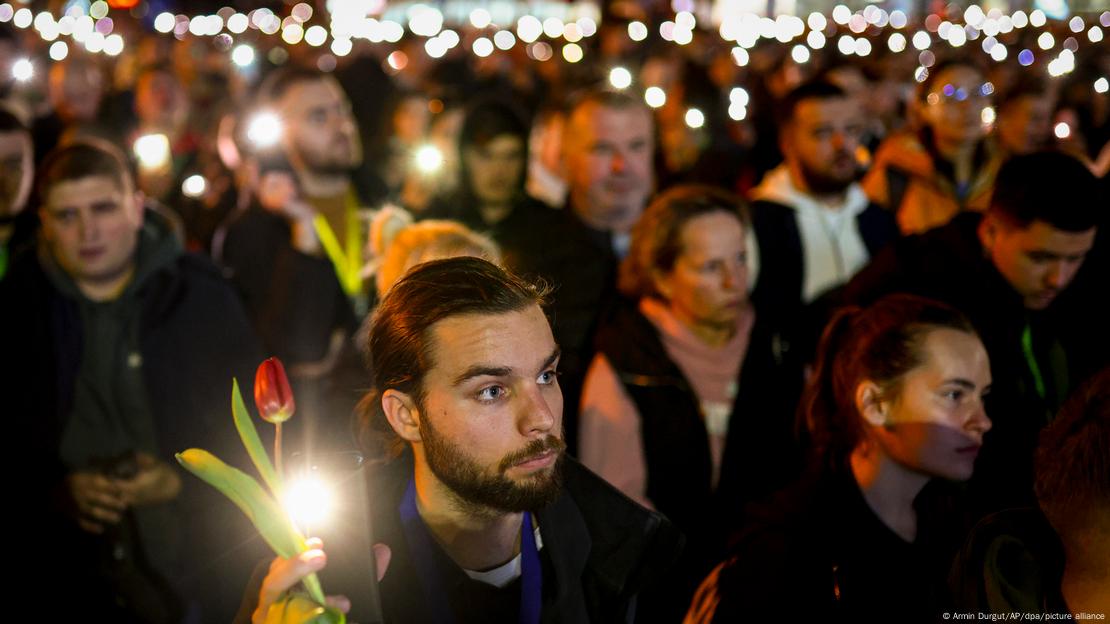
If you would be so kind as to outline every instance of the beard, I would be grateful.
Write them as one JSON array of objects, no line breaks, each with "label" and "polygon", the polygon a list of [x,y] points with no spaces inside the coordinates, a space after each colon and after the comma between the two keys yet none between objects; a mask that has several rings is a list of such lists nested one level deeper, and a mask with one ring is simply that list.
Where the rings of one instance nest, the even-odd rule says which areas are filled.
[{"label": "beard", "polygon": [[[490,509],[500,512],[512,513],[537,511],[554,502],[561,492],[564,442],[561,438],[551,435],[531,442],[523,448],[502,458],[492,473],[473,459],[459,446],[439,435],[426,417],[422,422],[421,433],[428,465],[433,474],[453,492],[461,503],[472,509]],[[555,451],[560,453],[554,465],[544,471],[539,471],[520,481],[511,479],[504,473],[515,464],[548,451]]]},{"label": "beard", "polygon": [[859,178],[860,172],[859,167],[853,167],[850,173],[831,175],[824,172],[814,171],[803,164],[799,169],[802,177],[809,191],[817,195],[841,193]]}]

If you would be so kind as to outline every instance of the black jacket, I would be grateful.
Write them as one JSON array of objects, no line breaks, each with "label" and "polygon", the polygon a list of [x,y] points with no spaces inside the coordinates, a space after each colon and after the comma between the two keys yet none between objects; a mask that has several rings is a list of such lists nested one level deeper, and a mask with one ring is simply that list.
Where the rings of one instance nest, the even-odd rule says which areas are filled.
[{"label": "black jacket", "polygon": [[[67,472],[59,454],[62,431],[70,417],[84,339],[77,302],[62,295],[47,278],[32,247],[17,258],[7,279],[0,283],[0,325],[6,333],[0,376],[0,391],[12,416],[8,421],[9,451],[4,454],[6,473],[12,476],[12,500],[20,500],[20,539],[13,545],[23,563],[24,588],[51,604],[51,614],[65,620],[70,610],[75,617],[128,621],[115,610],[103,571],[95,567],[104,542],[79,530],[63,509],[62,482]],[[233,464],[246,465],[230,419],[229,395],[233,375],[249,388],[260,349],[235,294],[213,266],[201,257],[184,254],[145,279],[136,299],[141,308],[137,327],[147,400],[155,417],[159,459],[176,466],[173,454],[190,447],[206,448]],[[233,591],[228,591],[237,573],[234,563],[219,559],[222,552],[259,552],[260,544],[239,513],[226,513],[215,490],[180,471],[183,489],[178,498],[168,504],[181,521],[177,544],[182,554],[181,567],[166,580],[178,596],[201,606],[203,621],[225,621],[235,606]],[[45,543],[52,552],[65,552],[64,563],[42,557]],[[57,600],[57,587],[67,587],[66,601]]]},{"label": "black jacket", "polygon": [[[542,539],[543,591],[542,623],[629,622],[634,614],[637,594],[654,588],[661,575],[679,554],[683,539],[676,529],[660,515],[641,508],[571,458],[564,459],[563,492],[556,501],[536,514]],[[411,454],[407,451],[399,458],[384,464],[367,466],[351,483],[352,487],[364,487],[370,503],[340,514],[345,521],[322,535],[329,563],[319,576],[327,595],[346,595],[353,603],[348,622],[369,622],[366,606],[368,599],[367,579],[373,567],[368,555],[372,543],[386,543],[392,552],[388,569],[379,586],[385,622],[429,622],[430,616],[400,521],[399,504],[413,473]],[[247,623],[255,606],[266,566],[260,566],[248,588],[237,622]],[[490,621],[488,614],[468,612],[464,593],[450,592],[452,611],[460,623]],[[367,528],[367,505],[373,528],[372,540]],[[449,582],[463,576],[461,569],[453,570]]]},{"label": "black jacket", "polygon": [[614,251],[612,233],[593,229],[582,222],[569,206],[557,211],[559,217],[543,235],[543,255],[536,257],[537,273],[549,281],[552,288],[548,309],[554,337],[561,349],[560,370],[560,385],[564,398],[564,425],[571,455],[576,451],[579,401],[587,369],[595,351],[593,339],[599,326],[610,312],[617,298],[617,276],[619,259]]},{"label": "black jacket", "polygon": [[[838,295],[837,291],[824,295],[807,305],[802,300],[805,260],[803,245],[797,222],[796,211],[791,207],[767,200],[757,200],[751,204],[752,226],[758,243],[760,275],[751,296],[754,303],[785,332],[800,361],[811,361],[821,332]],[[871,258],[899,236],[897,223],[893,214],[874,204],[870,205],[856,217],[856,227]]]},{"label": "black jacket", "polygon": [[757,514],[757,518],[738,540],[732,555],[705,579],[691,606],[687,622],[712,623],[772,621],[788,614],[790,620],[808,622],[935,622],[948,605],[946,582],[948,568],[968,529],[959,513],[958,498],[950,484],[935,480],[929,483],[913,502],[919,520],[916,541],[908,543],[885,525],[868,506],[847,466],[834,470],[813,471]]},{"label": "black jacket", "polygon": [[255,205],[229,219],[217,260],[228,269],[230,279],[241,296],[250,319],[268,352],[280,358],[288,365],[321,360],[327,353],[333,330],[340,329],[350,332],[357,326],[354,311],[340,284],[333,265],[326,256],[311,256],[298,251],[291,245],[291,226],[285,218]]},{"label": "black jacket", "polygon": [[800,471],[801,457],[794,443],[794,407],[801,388],[801,371],[785,363],[779,350],[780,338],[757,313],[746,355],[741,367],[717,489],[711,487],[711,461],[708,436],[698,400],[689,381],[668,355],[654,325],[630,302],[617,307],[598,335],[597,344],[612,366],[640,414],[647,473],[647,495],[659,511],[669,516],[683,532],[705,538],[709,532],[720,537],[738,523],[745,504],[770,494],[795,479]]},{"label": "black jacket", "polygon": [[489,236],[499,246],[505,266],[518,275],[551,279],[544,262],[554,251],[559,242],[549,235],[552,229],[562,227],[563,214],[526,195],[522,195],[515,201],[511,212],[503,220],[491,225],[484,221],[473,199],[462,193],[453,196],[438,198],[423,212],[418,216],[422,219],[445,219],[460,222],[472,230]]},{"label": "black jacket", "polygon": [[764,498],[798,476],[802,456],[793,436],[794,406],[801,387],[801,370],[786,364],[779,349],[780,337],[757,315],[739,377],[717,487],[713,489],[711,451],[700,403],[689,381],[668,355],[655,327],[630,301],[617,307],[598,333],[597,346],[612,366],[638,410],[648,484],[645,492],[657,510],[666,515],[689,537],[682,561],[672,570],[671,591],[650,597],[654,616],[680,619],[698,583],[722,555],[728,534],[738,528],[746,503]]}]

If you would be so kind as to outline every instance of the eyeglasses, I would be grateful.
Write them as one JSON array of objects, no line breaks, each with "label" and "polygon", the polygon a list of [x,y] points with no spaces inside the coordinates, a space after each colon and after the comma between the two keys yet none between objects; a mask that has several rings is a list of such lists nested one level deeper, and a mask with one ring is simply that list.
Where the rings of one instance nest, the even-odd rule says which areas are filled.
[{"label": "eyeglasses", "polygon": [[974,86],[970,89],[966,87],[949,84],[945,84],[939,92],[935,91],[928,94],[927,99],[928,103],[934,105],[940,102],[942,98],[946,100],[953,100],[958,102],[962,102],[971,99],[980,99],[988,97],[995,92],[994,85],[990,82],[984,82],[976,88]]}]

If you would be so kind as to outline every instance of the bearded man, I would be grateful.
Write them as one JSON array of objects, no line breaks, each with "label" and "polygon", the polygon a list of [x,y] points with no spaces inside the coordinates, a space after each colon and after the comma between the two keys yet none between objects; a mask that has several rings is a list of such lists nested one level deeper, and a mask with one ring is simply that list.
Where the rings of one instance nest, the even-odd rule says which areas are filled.
[{"label": "bearded man", "polygon": [[[683,540],[665,518],[632,502],[564,453],[561,393],[556,372],[560,354],[543,311],[543,291],[478,258],[456,258],[421,264],[390,289],[374,316],[366,343],[373,380],[359,434],[366,456],[386,458],[365,467],[384,620],[394,622],[630,622],[635,617],[636,594],[653,584],[675,559]],[[373,566],[355,563],[351,553],[370,553],[369,536],[359,535],[361,547],[350,548],[347,542],[274,561],[247,610],[257,624],[266,621],[271,609],[280,609],[280,596],[308,573],[320,571],[324,587],[348,593],[331,600],[354,620],[368,621],[359,611],[367,602]]]}]

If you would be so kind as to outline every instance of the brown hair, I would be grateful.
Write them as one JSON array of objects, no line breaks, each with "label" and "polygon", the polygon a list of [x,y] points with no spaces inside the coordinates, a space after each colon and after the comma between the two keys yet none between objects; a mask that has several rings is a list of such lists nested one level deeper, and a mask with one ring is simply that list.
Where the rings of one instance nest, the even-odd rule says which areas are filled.
[{"label": "brown hair", "polygon": [[36,191],[39,197],[45,199],[50,189],[60,183],[90,177],[107,177],[115,182],[120,190],[126,191],[133,188],[133,178],[125,156],[118,148],[106,141],[89,138],[82,138],[57,147],[45,156],[38,170],[36,181]]},{"label": "brown hair", "polygon": [[1092,378],[1070,397],[1055,420],[1042,431],[1036,452],[1034,489],[1040,507],[1055,529],[1066,540],[1069,533],[1100,525],[1109,528],[1110,506],[1110,367]]},{"label": "brown hair", "polygon": [[682,232],[687,223],[698,216],[719,212],[734,216],[746,230],[749,222],[746,207],[740,198],[727,192],[711,186],[690,184],[675,186],[658,196],[646,209],[632,230],[631,248],[628,255],[620,266],[619,289],[626,296],[637,298],[648,296],[660,297],[652,278],[653,272],[669,272],[682,252]]},{"label": "brown hair", "polygon": [[591,89],[578,94],[574,97],[569,105],[565,124],[563,130],[563,146],[574,145],[581,129],[575,127],[580,112],[590,106],[621,111],[640,111],[649,119],[654,127],[654,120],[651,111],[643,101],[626,93],[605,89]]},{"label": "brown hair", "polygon": [[428,262],[417,266],[391,287],[374,313],[363,344],[366,364],[371,374],[371,389],[360,403],[356,435],[366,456],[373,459],[395,456],[404,450],[404,444],[387,421],[381,407],[381,396],[386,389],[395,389],[409,395],[420,405],[424,399],[423,377],[434,365],[430,342],[432,326],[444,319],[465,314],[503,314],[545,303],[548,291],[545,286],[528,282],[485,260],[473,257],[459,257]]},{"label": "brown hair", "polygon": [[835,468],[841,465],[865,438],[865,429],[855,403],[856,389],[861,382],[869,380],[879,385],[884,395],[897,396],[902,376],[925,362],[922,346],[926,337],[933,330],[945,328],[977,335],[969,320],[957,310],[942,303],[913,295],[897,294],[887,296],[865,308],[849,307],[839,310],[827,324],[818,347],[815,369],[806,386],[799,408],[799,421],[810,437],[815,458]]}]

